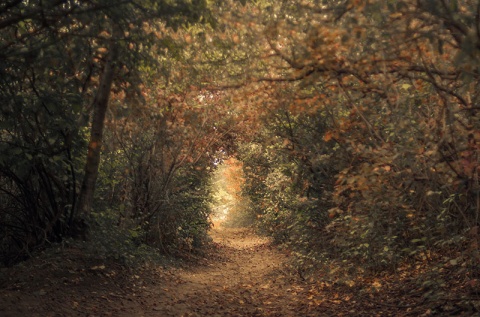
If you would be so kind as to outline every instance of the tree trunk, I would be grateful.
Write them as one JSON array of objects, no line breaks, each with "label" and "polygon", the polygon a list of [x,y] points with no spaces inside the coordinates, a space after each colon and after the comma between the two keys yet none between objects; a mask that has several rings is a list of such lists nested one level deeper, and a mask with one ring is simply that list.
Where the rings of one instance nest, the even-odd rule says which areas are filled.
[{"label": "tree trunk", "polygon": [[101,76],[98,90],[93,102],[93,113],[90,138],[88,146],[87,160],[85,166],[85,172],[79,196],[77,207],[77,215],[85,215],[89,214],[92,208],[96,181],[98,176],[98,172],[100,161],[100,156],[103,138],[104,121],[107,108],[115,70],[115,63],[118,57],[118,46],[114,35],[111,41],[106,62]]}]

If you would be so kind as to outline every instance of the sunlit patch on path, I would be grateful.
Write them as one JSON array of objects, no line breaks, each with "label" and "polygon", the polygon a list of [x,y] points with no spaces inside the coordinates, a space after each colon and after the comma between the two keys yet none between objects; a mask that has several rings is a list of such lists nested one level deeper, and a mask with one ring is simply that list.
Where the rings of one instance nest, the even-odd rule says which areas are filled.
[{"label": "sunlit patch on path", "polygon": [[269,240],[258,236],[248,229],[222,228],[217,226],[210,232],[218,251],[214,258],[205,265],[189,269],[179,270],[172,276],[169,282],[174,283],[168,291],[159,292],[157,313],[162,313],[154,316],[296,316],[298,311],[297,303],[297,297],[301,291],[292,286],[290,278],[284,271],[284,264],[287,259],[285,255],[272,246]]}]

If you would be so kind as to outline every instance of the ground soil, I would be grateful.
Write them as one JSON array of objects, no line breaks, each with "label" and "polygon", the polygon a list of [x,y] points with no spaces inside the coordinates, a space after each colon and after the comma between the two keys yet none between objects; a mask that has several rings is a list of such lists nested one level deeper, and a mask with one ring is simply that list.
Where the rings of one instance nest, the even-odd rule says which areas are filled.
[{"label": "ground soil", "polygon": [[182,316],[296,316],[296,303],[301,295],[298,288],[292,282],[292,278],[284,269],[288,256],[272,246],[269,240],[256,236],[250,229],[219,228],[218,226],[211,231],[213,246],[206,256],[179,268],[167,267],[144,268],[137,271],[128,270],[117,264],[85,257],[79,250],[71,249],[63,250],[57,254],[44,255],[12,268],[3,269],[2,288],[0,292],[0,316]]},{"label": "ground soil", "polygon": [[[14,267],[2,270],[0,276],[0,316],[89,316],[179,316],[359,316],[470,316],[478,313],[476,294],[469,294],[467,298],[453,300],[449,297],[442,300],[430,301],[424,297],[425,291],[417,287],[412,278],[363,281],[361,285],[353,281],[349,283],[328,282],[319,276],[313,279],[306,279],[288,267],[290,255],[273,245],[268,239],[257,236],[249,229],[222,228],[217,226],[210,232],[213,239],[212,248],[202,257],[196,257],[187,264],[128,269],[115,262],[87,257],[78,249],[70,248],[44,254]],[[454,292],[460,295],[461,289]]]}]

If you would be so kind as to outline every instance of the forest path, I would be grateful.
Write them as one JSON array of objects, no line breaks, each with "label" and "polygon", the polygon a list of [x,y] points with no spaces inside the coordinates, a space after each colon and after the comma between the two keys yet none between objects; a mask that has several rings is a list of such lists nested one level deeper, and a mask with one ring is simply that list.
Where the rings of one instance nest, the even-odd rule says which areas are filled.
[{"label": "forest path", "polygon": [[82,249],[71,247],[52,249],[14,267],[0,269],[0,317],[30,316],[35,317],[57,317],[61,316],[84,317],[101,317],[105,316],[126,317],[160,317],[241,316],[246,317],[313,316],[339,316],[338,308],[327,312],[330,294],[321,293],[312,283],[302,281],[296,274],[290,274],[287,268],[288,256],[270,243],[268,239],[257,236],[249,229],[224,228],[215,226],[210,233],[214,241],[206,256],[186,265],[169,264],[164,267],[147,267],[136,269],[127,269],[116,262],[86,255]]},{"label": "forest path", "polygon": [[284,265],[288,257],[272,246],[269,240],[258,236],[248,229],[228,228],[216,227],[210,232],[218,251],[205,264],[193,268],[178,270],[165,280],[163,285],[159,287],[153,286],[146,289],[149,299],[149,307],[154,307],[153,311],[145,311],[144,316],[294,316],[298,316],[299,310],[299,304],[304,296],[304,289],[295,285],[292,278],[284,270]]},{"label": "forest path", "polygon": [[[32,317],[108,317],[200,317],[207,316],[220,317],[359,316],[432,316],[434,310],[449,313],[445,315],[471,316],[477,309],[472,307],[472,301],[457,300],[430,302],[425,300],[418,285],[415,271],[407,271],[410,275],[402,278],[398,276],[385,276],[381,279],[374,277],[352,281],[346,276],[337,276],[336,281],[321,271],[304,281],[288,267],[289,256],[270,243],[268,239],[257,236],[249,229],[224,228],[215,226],[210,233],[214,241],[204,257],[192,257],[193,261],[155,266],[129,269],[119,264],[117,259],[112,261],[87,255],[82,249],[73,247],[53,248],[13,267],[0,269],[0,316],[5,317],[27,316]],[[458,297],[454,290],[453,295]]]}]

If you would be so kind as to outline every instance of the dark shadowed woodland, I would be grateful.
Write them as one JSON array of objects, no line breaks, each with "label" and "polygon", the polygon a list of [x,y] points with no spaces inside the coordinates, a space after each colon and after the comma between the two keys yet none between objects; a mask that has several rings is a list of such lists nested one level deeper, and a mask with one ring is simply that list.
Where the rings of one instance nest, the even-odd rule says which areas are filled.
[{"label": "dark shadowed woodland", "polygon": [[474,316],[480,313],[480,0],[40,0],[3,0],[0,4],[0,316],[393,316]]}]

